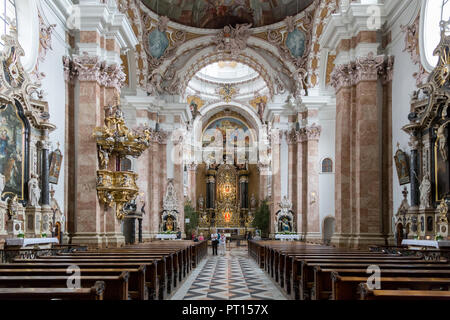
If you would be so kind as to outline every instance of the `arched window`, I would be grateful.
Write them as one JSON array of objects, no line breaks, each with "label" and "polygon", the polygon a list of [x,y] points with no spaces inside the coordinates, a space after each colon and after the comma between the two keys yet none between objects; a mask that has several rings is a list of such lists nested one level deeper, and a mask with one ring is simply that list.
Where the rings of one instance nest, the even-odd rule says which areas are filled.
[{"label": "arched window", "polygon": [[0,49],[3,48],[4,44],[2,38],[1,40],[1,36],[8,33],[9,31],[10,26],[10,22],[15,20],[16,18],[16,12],[15,1],[13,0],[0,0]]},{"label": "arched window", "polygon": [[332,173],[333,171],[333,161],[329,158],[325,158],[322,162],[322,173]]},{"label": "arched window", "polygon": [[[438,57],[433,55],[433,53],[440,41],[440,32],[441,10],[443,4],[443,0],[427,0],[423,9],[424,16],[422,22],[422,42],[423,54],[422,61],[429,72],[437,65]],[[450,1],[444,0],[444,9],[442,15],[442,20],[448,20],[450,16]]]}]

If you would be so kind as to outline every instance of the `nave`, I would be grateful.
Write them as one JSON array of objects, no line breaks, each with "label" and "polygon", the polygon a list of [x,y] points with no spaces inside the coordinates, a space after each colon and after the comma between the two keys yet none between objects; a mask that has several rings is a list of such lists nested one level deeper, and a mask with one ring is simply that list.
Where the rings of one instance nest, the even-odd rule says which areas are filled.
[{"label": "nave", "polygon": [[258,266],[254,260],[250,258],[246,249],[234,248],[221,255],[217,256],[208,255],[204,260],[172,297],[172,300],[287,300],[283,294],[274,284],[271,280]]}]

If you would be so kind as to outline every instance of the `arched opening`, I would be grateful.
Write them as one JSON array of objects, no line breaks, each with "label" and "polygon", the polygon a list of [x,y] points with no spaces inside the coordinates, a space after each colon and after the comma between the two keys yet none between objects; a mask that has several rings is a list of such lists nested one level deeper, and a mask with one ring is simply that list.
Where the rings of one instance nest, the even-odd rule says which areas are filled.
[{"label": "arched opening", "polygon": [[[252,66],[241,61],[224,59],[209,63],[200,68],[188,82],[185,92],[185,96],[193,116],[191,144],[188,148],[195,151],[195,156],[185,157],[187,163],[195,162],[198,166],[196,170],[196,180],[195,203],[199,211],[199,232],[208,235],[211,229],[223,231],[233,239],[244,239],[245,234],[253,231],[252,221],[257,208],[250,205],[251,202],[259,202],[259,197],[258,144],[266,103],[269,98],[269,90],[265,79]],[[240,101],[251,101],[244,104]]]}]

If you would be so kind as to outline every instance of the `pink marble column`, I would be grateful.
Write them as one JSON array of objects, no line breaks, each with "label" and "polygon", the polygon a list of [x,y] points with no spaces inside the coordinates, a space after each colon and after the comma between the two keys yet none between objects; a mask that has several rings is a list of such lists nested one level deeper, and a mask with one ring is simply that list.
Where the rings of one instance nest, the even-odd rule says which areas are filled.
[{"label": "pink marble column", "polygon": [[295,134],[293,137],[290,133],[290,131],[286,131],[286,137],[288,145],[288,198],[293,204],[292,210],[296,213],[298,212],[298,208],[296,199],[297,189],[297,185],[296,181],[297,177],[296,154],[296,145],[297,143]]},{"label": "pink marble column", "polygon": [[[118,220],[116,216],[116,210],[115,206],[112,208],[106,207],[102,205],[103,209],[103,213],[104,237],[103,241],[105,247],[120,247],[125,243],[125,239],[122,230],[121,226],[123,221]],[[106,86],[102,88],[100,98],[100,102],[103,107],[109,105],[115,105],[119,102],[117,97],[120,93],[117,89],[113,87],[108,87]],[[109,166],[109,170],[114,171],[115,169],[115,156],[110,161]],[[104,121],[104,112],[102,115],[102,121]]]},{"label": "pink marble column", "polygon": [[274,226],[275,217],[276,213],[279,209],[278,205],[281,201],[281,178],[280,161],[281,151],[280,153],[281,140],[283,132],[278,130],[274,130],[271,137],[272,155],[272,193],[271,216],[270,231],[272,235],[275,231]]},{"label": "pink marble column", "polygon": [[184,206],[184,174],[183,155],[182,153],[183,149],[183,145],[181,140],[175,139],[173,146],[174,150],[173,154],[174,160],[173,158],[174,168],[174,185],[177,192],[179,209],[179,213],[178,217],[179,221],[179,226],[182,233],[184,234],[185,227]]},{"label": "pink marble column", "polygon": [[77,143],[75,147],[76,151],[76,168],[75,172],[76,180],[75,226],[75,233],[72,239],[72,243],[77,244],[84,244],[94,247],[102,247],[102,228],[101,224],[102,216],[102,209],[98,201],[96,189],[97,165],[97,147],[96,142],[91,135],[95,127],[100,126],[102,118],[102,107],[98,98],[100,95],[100,85],[95,81],[86,81],[86,78],[79,78],[79,99],[76,111],[78,120],[76,126]]},{"label": "pink marble column", "polygon": [[142,219],[142,232],[143,242],[147,241],[151,238],[150,221],[151,214],[149,209],[151,202],[151,189],[153,185],[152,176],[151,160],[152,156],[152,151],[151,145],[139,158],[136,162],[136,171],[138,175],[137,185],[138,185],[140,194],[136,201],[138,213],[139,212],[143,203],[141,202],[144,201],[145,203],[145,207],[146,215]]},{"label": "pink marble column", "polygon": [[351,74],[351,67],[348,65],[342,65],[335,68],[332,75],[332,85],[336,91],[336,130],[335,139],[336,143],[335,180],[335,232],[331,240],[333,244],[343,247],[348,245],[349,237],[351,233],[351,169],[350,171],[352,157],[350,152],[351,138],[351,111],[349,107],[352,103]]},{"label": "pink marble column", "polygon": [[161,197],[161,187],[162,189],[161,170],[160,145],[157,140],[151,143],[151,162],[149,163],[151,170],[151,183],[150,194],[151,192],[150,200],[150,204],[148,212],[150,220],[151,234],[156,235],[159,231],[160,217],[161,205],[160,207]]},{"label": "pink marble column", "polygon": [[197,200],[196,192],[197,188],[196,183],[197,175],[197,171],[198,165],[193,163],[187,166],[188,174],[188,185],[189,187],[188,192],[188,196],[191,202],[192,207],[198,210],[197,205],[198,207]]},{"label": "pink marble column", "polygon": [[297,192],[296,195],[295,202],[297,202],[297,232],[301,233],[304,236],[306,236],[307,228],[307,203],[306,199],[307,191],[307,175],[305,175],[304,168],[306,163],[306,159],[307,149],[303,140],[301,140],[298,132],[295,132],[297,141],[297,159],[296,170],[297,174],[296,181],[297,186],[296,188]]},{"label": "pink marble column", "polygon": [[320,232],[319,201],[319,165],[318,144],[321,132],[321,128],[317,126],[303,128],[302,136],[306,139],[305,143],[307,147],[307,151],[306,162],[304,168],[304,173],[307,177],[307,185],[306,189],[307,193],[306,199],[307,215],[307,231],[306,238],[307,240],[319,242],[322,238]]}]

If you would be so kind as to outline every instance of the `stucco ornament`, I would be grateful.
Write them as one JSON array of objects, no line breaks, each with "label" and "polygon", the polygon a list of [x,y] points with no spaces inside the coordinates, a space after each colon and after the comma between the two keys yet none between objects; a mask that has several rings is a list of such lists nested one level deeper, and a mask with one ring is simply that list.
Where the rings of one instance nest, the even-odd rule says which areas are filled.
[{"label": "stucco ornament", "polygon": [[251,29],[251,24],[237,24],[235,28],[231,26],[225,26],[222,31],[219,32],[213,40],[216,46],[216,50],[230,52],[232,56],[238,56],[240,52],[246,49],[247,45],[247,41],[251,34],[250,27]]}]

